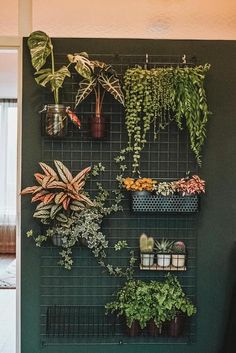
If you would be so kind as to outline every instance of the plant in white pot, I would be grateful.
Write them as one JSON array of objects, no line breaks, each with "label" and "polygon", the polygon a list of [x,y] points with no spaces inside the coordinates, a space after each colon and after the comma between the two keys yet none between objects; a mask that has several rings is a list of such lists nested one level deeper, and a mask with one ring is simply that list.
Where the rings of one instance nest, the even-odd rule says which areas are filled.
[{"label": "plant in white pot", "polygon": [[[68,116],[77,127],[80,127],[80,122],[76,115],[67,107],[64,105],[59,103],[59,90],[63,85],[66,78],[72,76],[69,70],[69,66],[73,63],[70,62],[66,65],[61,66],[59,69],[56,69],[53,46],[51,39],[45,32],[39,31],[35,31],[30,34],[27,42],[30,52],[32,65],[35,70],[35,80],[37,84],[43,87],[49,85],[54,97],[54,104],[46,104],[44,108],[41,112],[45,112],[44,117],[42,117],[42,132],[48,136],[53,137],[61,137],[66,135],[67,131]],[[87,53],[77,54],[77,61],[74,69],[84,77],[88,78],[91,74],[91,70],[88,64]],[[46,69],[45,67],[50,56],[51,62]]]},{"label": "plant in white pot", "polygon": [[178,241],[174,243],[172,249],[172,265],[177,268],[182,268],[185,266],[186,256],[186,247],[183,241]]},{"label": "plant in white pot", "polygon": [[154,262],[154,240],[152,237],[148,237],[145,233],[141,234],[139,241],[140,245],[140,249],[141,265],[143,267],[149,267],[153,266]]},{"label": "plant in white pot", "polygon": [[173,242],[163,238],[162,240],[158,241],[155,242],[155,248],[157,255],[157,265],[162,268],[169,267],[171,263],[171,254],[172,250]]}]

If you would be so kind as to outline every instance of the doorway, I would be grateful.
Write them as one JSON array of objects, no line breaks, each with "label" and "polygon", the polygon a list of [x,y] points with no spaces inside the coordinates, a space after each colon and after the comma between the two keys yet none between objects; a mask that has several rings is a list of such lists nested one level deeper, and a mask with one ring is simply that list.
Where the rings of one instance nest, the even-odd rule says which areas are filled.
[{"label": "doorway", "polygon": [[1,162],[0,174],[0,273],[0,353],[16,353],[16,269],[18,261],[16,261],[16,246],[17,212],[17,153],[18,131],[18,105],[17,101],[18,83],[18,51],[15,49],[0,49],[0,164]]}]

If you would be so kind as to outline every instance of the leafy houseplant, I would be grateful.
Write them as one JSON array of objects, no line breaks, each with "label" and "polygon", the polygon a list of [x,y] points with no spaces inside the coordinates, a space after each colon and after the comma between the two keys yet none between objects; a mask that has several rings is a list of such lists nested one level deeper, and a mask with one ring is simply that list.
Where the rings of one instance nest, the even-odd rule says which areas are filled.
[{"label": "leafy houseplant", "polygon": [[204,88],[204,82],[205,76],[211,65],[207,64],[203,66],[189,67],[183,67],[157,68],[149,70],[138,67],[128,69],[124,76],[125,105],[126,113],[126,125],[128,136],[128,145],[124,153],[131,152],[133,155],[133,173],[139,172],[140,160],[140,154],[144,147],[147,141],[147,134],[153,126],[154,139],[156,139],[160,131],[164,129],[169,125],[171,121],[175,120],[179,128],[183,129],[183,120],[185,120],[187,128],[189,132],[191,148],[196,157],[198,164],[201,165],[201,150],[205,140],[206,134],[206,125],[208,120],[209,114],[206,95]]},{"label": "leafy houseplant", "polygon": [[[55,64],[53,46],[51,39],[47,34],[41,31],[35,31],[30,34],[27,42],[30,52],[32,65],[36,71],[35,74],[35,81],[41,86],[45,87],[49,84],[53,95],[55,104],[46,105],[42,112],[45,110],[46,114],[43,121],[43,127],[45,130],[46,135],[53,137],[63,137],[67,132],[67,116],[69,116],[74,124],[78,127],[80,127],[80,122],[76,115],[63,105],[59,103],[59,90],[63,85],[65,78],[71,76],[69,69],[70,63],[68,65],[64,65],[58,69],[56,69]],[[78,55],[76,67],[75,68],[82,76],[87,77],[88,73],[88,69],[86,53],[82,53]],[[49,57],[51,58],[51,66],[48,68],[44,68]]]},{"label": "leafy houseplant", "polygon": [[[93,92],[95,93],[96,111],[94,116],[91,121],[91,134],[94,139],[102,139],[105,135],[105,121],[102,115],[102,108],[104,97],[106,92],[110,93],[117,101],[124,105],[124,99],[123,94],[119,80],[115,71],[111,66],[99,61],[90,61],[90,66],[92,73],[91,77],[86,78],[79,83],[79,88],[76,97],[75,107],[79,104]],[[70,59],[73,60],[73,58]]]},{"label": "leafy houseplant", "polygon": [[172,265],[177,268],[182,268],[185,266],[186,254],[186,247],[183,241],[178,241],[174,243],[172,247]]},{"label": "leafy houseplant", "polygon": [[171,263],[171,254],[173,242],[163,238],[163,239],[159,241],[155,241],[155,249],[157,253],[157,265],[162,268],[169,267]]},{"label": "leafy houseplant", "polygon": [[144,267],[149,267],[153,266],[154,262],[154,240],[152,237],[148,237],[145,233],[141,234],[139,241],[140,245],[140,251],[141,261],[141,265]]},{"label": "leafy houseplant", "polygon": [[188,177],[184,179],[184,178],[181,179],[175,182],[175,187],[177,192],[184,196],[187,195],[197,195],[195,194],[205,193],[205,181],[201,179],[200,178],[199,176],[195,175],[194,175],[190,178]]}]

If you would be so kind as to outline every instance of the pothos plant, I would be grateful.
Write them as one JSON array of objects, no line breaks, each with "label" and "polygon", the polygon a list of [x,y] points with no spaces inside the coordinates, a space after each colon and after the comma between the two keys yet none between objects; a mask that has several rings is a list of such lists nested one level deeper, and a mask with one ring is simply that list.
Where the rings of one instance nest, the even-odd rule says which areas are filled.
[{"label": "pothos plant", "polygon": [[159,132],[164,129],[173,120],[175,120],[179,128],[183,129],[183,121],[185,121],[189,132],[191,148],[195,155],[199,165],[201,165],[201,150],[205,140],[206,134],[206,125],[209,117],[209,113],[204,85],[205,76],[210,67],[209,63],[203,66],[187,67],[156,68],[149,70],[138,67],[128,69],[124,76],[125,105],[126,113],[126,125],[128,136],[128,145],[121,154],[124,156],[127,152],[131,152],[133,156],[133,173],[139,172],[140,158],[140,154],[144,147],[147,141],[149,131],[153,126],[154,140],[158,137]]},{"label": "pothos plant", "polygon": [[[105,235],[103,234],[101,225],[104,217],[122,209],[120,204],[123,197],[119,190],[113,190],[115,197],[113,203],[109,204],[109,192],[102,187],[101,183],[97,183],[98,193],[92,201],[88,194],[84,189],[85,182],[90,172],[95,176],[99,175],[105,169],[100,163],[91,170],[90,166],[83,170],[74,177],[63,163],[59,161],[54,161],[57,171],[44,163],[39,163],[45,174],[36,173],[35,178],[39,185],[28,187],[22,190],[22,195],[32,194],[32,202],[38,202],[33,217],[37,218],[44,224],[49,226],[43,234],[36,234],[31,230],[27,232],[27,237],[34,237],[37,246],[40,246],[49,239],[55,235],[59,235],[62,239],[62,246],[60,252],[61,257],[60,264],[70,270],[73,264],[72,253],[72,249],[74,245],[81,241],[86,244],[102,267],[108,271],[110,275],[131,278],[133,273],[133,268],[135,263],[134,252],[130,251],[129,265],[125,268],[119,267],[109,263],[107,259],[108,242]],[[114,251],[120,251],[128,246],[127,241],[121,241],[114,245]]]}]

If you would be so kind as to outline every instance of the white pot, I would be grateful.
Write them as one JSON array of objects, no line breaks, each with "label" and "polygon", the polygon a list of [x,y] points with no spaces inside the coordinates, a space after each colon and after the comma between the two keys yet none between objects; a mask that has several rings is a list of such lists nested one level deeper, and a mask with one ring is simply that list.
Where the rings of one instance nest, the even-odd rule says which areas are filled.
[{"label": "white pot", "polygon": [[154,262],[154,254],[150,253],[150,254],[148,253],[144,254],[146,253],[141,253],[141,265],[144,267],[149,267],[153,266]]},{"label": "white pot", "polygon": [[171,254],[157,254],[157,265],[161,267],[169,267],[171,263]]},{"label": "white pot", "polygon": [[185,262],[186,256],[185,254],[173,254],[172,257],[172,264],[174,267],[181,268],[185,266]]}]

